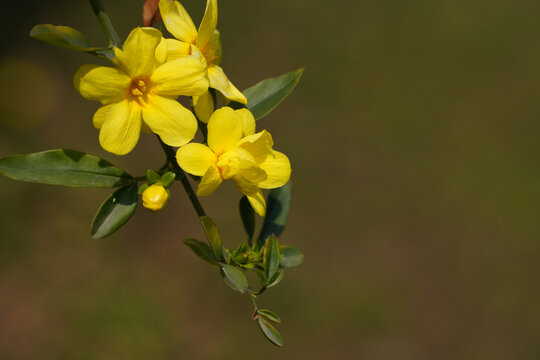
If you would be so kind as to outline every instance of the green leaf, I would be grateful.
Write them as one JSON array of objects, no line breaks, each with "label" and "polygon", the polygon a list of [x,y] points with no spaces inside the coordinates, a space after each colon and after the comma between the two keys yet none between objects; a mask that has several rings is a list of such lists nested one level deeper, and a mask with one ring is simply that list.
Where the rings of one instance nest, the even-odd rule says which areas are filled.
[{"label": "green leaf", "polygon": [[[243,91],[248,101],[246,107],[253,113],[255,120],[259,120],[268,114],[282,102],[293,90],[299,81],[304,70],[303,68],[292,72],[287,73],[278,77],[266,79]],[[241,107],[240,105],[234,104],[236,108]]]},{"label": "green leaf", "polygon": [[261,284],[261,285],[266,287],[266,285],[265,285],[267,282],[264,272],[260,270],[256,269],[254,269],[254,271],[259,280]]},{"label": "green leaf", "polygon": [[266,279],[272,279],[278,270],[280,258],[278,239],[274,235],[273,234],[266,239],[263,264]]},{"label": "green leaf", "polygon": [[265,239],[269,236],[273,234],[277,237],[279,237],[283,231],[285,227],[289,211],[292,194],[292,184],[290,181],[281,188],[272,189],[269,194],[267,200],[267,205],[266,214],[258,241],[260,244],[264,244]]},{"label": "green leaf", "polygon": [[211,247],[215,255],[218,260],[223,260],[223,247],[221,237],[217,228],[215,224],[212,219],[207,216],[202,216],[201,219],[203,226],[205,232],[209,241]]},{"label": "green leaf", "polygon": [[150,184],[153,184],[159,181],[160,181],[160,176],[156,171],[148,169],[146,172],[145,176],[147,180]]},{"label": "green leaf", "polygon": [[182,240],[196,255],[205,261],[213,265],[217,265],[218,264],[213,253],[211,248],[205,243],[201,241],[190,238]]},{"label": "green leaf", "polygon": [[109,188],[122,186],[133,182],[133,178],[127,173],[111,164],[107,161],[92,155],[73,150],[57,149],[32,154],[8,156],[0,159],[0,174],[15,180],[73,187],[100,187]]},{"label": "green leaf", "polygon": [[88,53],[94,55],[110,60],[114,59],[115,55],[116,57],[114,50],[111,48],[91,48],[87,50]]},{"label": "green leaf", "polygon": [[304,256],[302,252],[297,248],[292,246],[286,245],[280,245],[280,252],[281,256],[280,263],[280,267],[287,268],[291,268],[299,266],[303,262]]},{"label": "green leaf", "polygon": [[280,333],[266,320],[262,317],[258,317],[258,323],[259,327],[267,339],[275,345],[281,347],[283,346],[283,339]]},{"label": "green leaf", "polygon": [[162,185],[166,188],[167,188],[171,185],[174,180],[176,176],[175,173],[171,172],[167,172],[161,176],[160,181]]},{"label": "green leaf", "polygon": [[86,52],[109,59],[111,59],[115,57],[114,51],[110,48],[91,47],[89,42],[84,34],[73,28],[66,26],[57,26],[49,24],[41,24],[34,26],[30,33],[30,37],[44,41],[52,45],[61,47],[77,51],[82,51]]},{"label": "green leaf", "polygon": [[138,199],[137,183],[134,183],[123,187],[117,190],[110,196],[106,199],[97,212],[92,222],[91,229],[92,237],[96,239],[103,238],[113,233],[126,223],[136,210]]},{"label": "green leaf", "polygon": [[249,285],[248,281],[246,277],[240,269],[232,265],[224,264],[221,267],[221,274],[226,283],[232,288],[237,291],[241,293],[245,293],[249,289]]},{"label": "green leaf", "polygon": [[90,44],[85,35],[73,28],[65,26],[57,26],[49,24],[38,24],[31,30],[30,35],[33,38],[41,40],[53,45],[73,50],[86,51],[90,48]]},{"label": "green leaf", "polygon": [[247,233],[250,244],[251,244],[255,229],[255,213],[246,196],[244,196],[240,199],[239,206],[240,215],[243,225],[244,229]]},{"label": "green leaf", "polygon": [[268,283],[266,286],[266,288],[270,288],[275,286],[279,284],[283,279],[284,275],[284,271],[278,271],[270,281],[268,281]]},{"label": "green leaf", "polygon": [[276,323],[281,323],[281,320],[279,316],[273,312],[269,310],[265,309],[258,309],[257,312],[257,314],[266,318],[267,319]]}]

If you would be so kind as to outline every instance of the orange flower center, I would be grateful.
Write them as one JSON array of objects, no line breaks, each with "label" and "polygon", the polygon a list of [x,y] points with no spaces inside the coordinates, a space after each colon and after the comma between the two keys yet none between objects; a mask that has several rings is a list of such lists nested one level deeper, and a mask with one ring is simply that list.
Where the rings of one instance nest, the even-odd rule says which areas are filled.
[{"label": "orange flower center", "polygon": [[131,84],[129,90],[131,95],[135,97],[139,97],[147,94],[150,88],[148,80],[140,79],[134,79]]}]

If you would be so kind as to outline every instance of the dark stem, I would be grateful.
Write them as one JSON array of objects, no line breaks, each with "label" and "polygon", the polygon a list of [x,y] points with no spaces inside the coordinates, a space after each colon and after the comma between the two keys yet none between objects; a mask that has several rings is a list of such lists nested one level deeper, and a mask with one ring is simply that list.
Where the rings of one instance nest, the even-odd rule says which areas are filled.
[{"label": "dark stem", "polygon": [[103,5],[100,0],[90,0],[91,5],[94,12],[97,17],[100,24],[105,34],[109,41],[110,45],[115,46],[119,46],[121,43],[120,39],[117,34],[105,10]]},{"label": "dark stem", "polygon": [[175,150],[170,146],[166,144],[157,136],[158,139],[167,157],[169,165],[179,176],[182,184],[195,210],[199,217],[206,216],[205,212],[196,195],[184,171],[181,169],[176,161]]}]

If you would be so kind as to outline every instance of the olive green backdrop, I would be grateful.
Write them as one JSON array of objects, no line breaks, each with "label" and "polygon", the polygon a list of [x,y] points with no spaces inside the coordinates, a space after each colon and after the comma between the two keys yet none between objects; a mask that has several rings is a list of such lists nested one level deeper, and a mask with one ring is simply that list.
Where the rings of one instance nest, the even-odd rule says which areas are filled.
[{"label": "olive green backdrop", "polygon": [[[186,237],[203,237],[197,218],[180,186],[174,185],[172,202],[158,215],[140,208],[126,226],[106,240],[90,240],[89,223],[108,190],[69,189],[16,182],[0,177],[0,358],[8,360],[119,359],[374,359],[379,360],[482,359],[538,359],[540,355],[540,253],[540,172],[538,135],[540,130],[540,3],[529,0],[362,0],[358,1],[286,0],[221,0],[219,21],[224,51],[223,68],[241,90],[265,78],[306,66],[306,71],[296,91],[276,110],[257,124],[273,133],[276,148],[291,157],[295,189],[289,224],[281,241],[300,247],[306,256],[302,267],[288,271],[282,284],[261,297],[260,303],[281,314],[286,345],[280,350],[267,343],[252,320],[249,299],[230,290],[212,267],[196,258],[179,240]],[[84,1],[4,1],[1,6],[0,111],[0,156],[59,148],[72,148],[102,156],[134,174],[161,166],[164,158],[154,136],[143,135],[134,152],[121,158],[102,151],[90,119],[98,104],[83,100],[72,87],[71,78],[80,64],[100,62],[89,55],[55,48],[28,38],[28,31],[39,22],[75,26],[99,46],[106,43],[88,2]],[[235,246],[243,237],[237,211],[238,192],[230,184],[202,202],[222,230],[226,246]],[[141,22],[141,1],[103,1],[122,39]],[[185,5],[198,25],[204,9],[204,0],[185,0]]]}]

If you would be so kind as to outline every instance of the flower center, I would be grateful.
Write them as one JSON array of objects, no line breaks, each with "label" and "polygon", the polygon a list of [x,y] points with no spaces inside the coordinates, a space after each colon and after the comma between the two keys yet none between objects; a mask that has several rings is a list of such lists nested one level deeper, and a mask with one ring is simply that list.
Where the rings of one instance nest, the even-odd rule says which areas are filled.
[{"label": "flower center", "polygon": [[147,80],[139,79],[134,79],[131,84],[130,87],[130,94],[136,97],[139,97],[147,94],[150,86],[149,85]]},{"label": "flower center", "polygon": [[207,46],[201,49],[200,50],[207,63],[208,66],[212,64],[213,64],[214,60],[218,59],[218,56],[216,56],[216,50],[211,46],[213,45],[209,44]]}]

